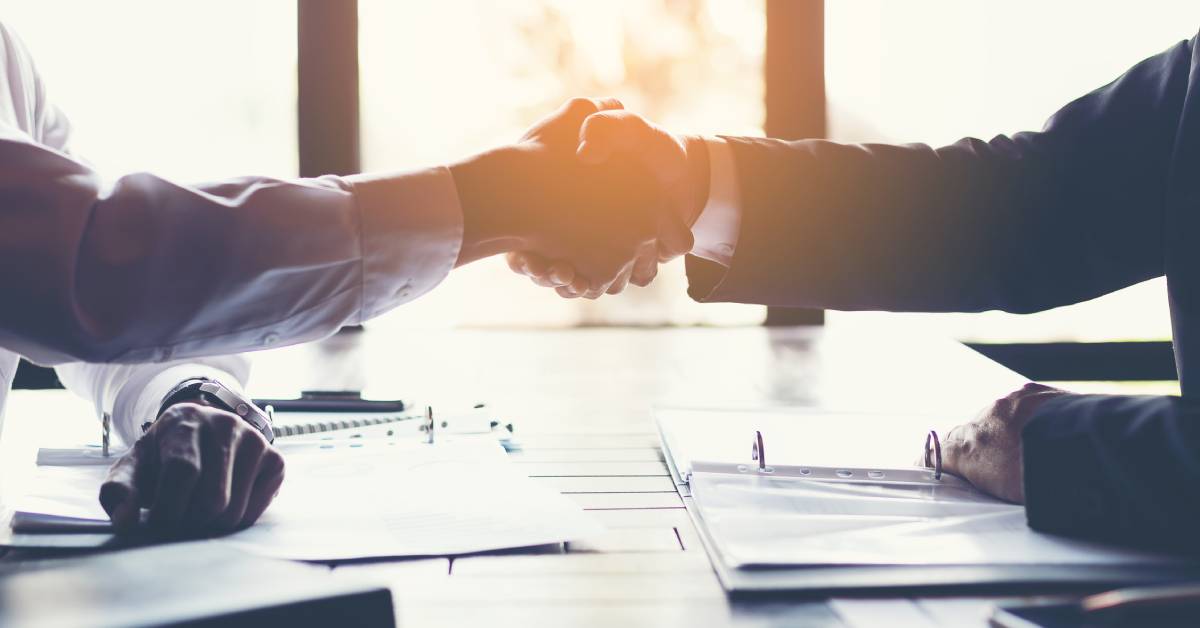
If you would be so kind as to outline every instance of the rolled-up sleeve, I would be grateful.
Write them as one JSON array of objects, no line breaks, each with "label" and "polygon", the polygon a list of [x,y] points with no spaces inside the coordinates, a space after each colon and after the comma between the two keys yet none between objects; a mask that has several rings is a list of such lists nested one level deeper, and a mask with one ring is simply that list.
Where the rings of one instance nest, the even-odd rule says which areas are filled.
[{"label": "rolled-up sleeve", "polygon": [[241,391],[249,377],[251,363],[247,353],[164,363],[114,364],[67,363],[56,367],[56,373],[66,388],[93,403],[98,418],[105,414],[111,415],[118,445],[130,446],[142,435],[141,425],[155,418],[160,405],[169,391],[181,382],[193,378],[201,377],[215,380],[232,389]]},{"label": "rolled-up sleeve", "polygon": [[[361,319],[373,318],[400,303],[423,295],[439,283],[455,265],[462,244],[463,228],[459,200],[452,176],[447,168],[441,167],[407,173],[386,175],[359,175],[348,178],[359,204],[362,228],[364,286]],[[419,237],[400,237],[399,234],[414,234]],[[408,208],[397,212],[397,207]]]},{"label": "rolled-up sleeve", "polygon": [[374,176],[286,180],[252,177],[188,186],[145,173],[127,175],[108,187],[86,165],[11,128],[0,128],[0,280],[6,299],[0,310],[0,345],[43,363],[160,361],[257,349],[320,338],[419,296],[441,281],[455,262],[461,242],[462,216],[450,171],[442,168]]}]

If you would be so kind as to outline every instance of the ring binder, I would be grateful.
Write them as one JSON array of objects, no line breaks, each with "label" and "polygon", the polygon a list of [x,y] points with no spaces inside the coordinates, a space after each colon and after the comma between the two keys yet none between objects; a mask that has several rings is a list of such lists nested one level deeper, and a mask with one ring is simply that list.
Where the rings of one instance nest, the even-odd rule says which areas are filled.
[{"label": "ring binder", "polygon": [[931,430],[926,434],[925,453],[925,468],[916,467],[909,469],[877,468],[827,467],[804,465],[766,465],[765,438],[760,430],[756,430],[752,441],[751,458],[753,465],[741,464],[731,465],[713,461],[693,461],[692,468],[683,474],[684,482],[690,482],[692,472],[722,473],[772,475],[788,478],[849,482],[863,482],[879,484],[912,485],[926,484],[959,487],[971,486],[956,476],[943,473],[940,440],[935,430]]}]

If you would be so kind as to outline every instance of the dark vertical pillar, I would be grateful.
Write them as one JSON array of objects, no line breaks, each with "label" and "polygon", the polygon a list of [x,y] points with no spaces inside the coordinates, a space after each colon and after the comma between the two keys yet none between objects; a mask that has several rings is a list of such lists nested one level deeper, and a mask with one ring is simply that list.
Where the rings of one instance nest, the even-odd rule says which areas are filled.
[{"label": "dark vertical pillar", "polygon": [[306,177],[334,174],[342,175],[357,173],[361,168],[360,157],[358,43],[358,0],[298,0],[298,127],[300,175]]},{"label": "dark vertical pillar", "polygon": [[[824,0],[766,0],[765,103],[766,116],[765,131],[769,137],[784,139],[821,138],[826,137],[826,103],[824,69]],[[824,311],[773,307],[769,308],[765,325],[820,325],[824,323]]]}]

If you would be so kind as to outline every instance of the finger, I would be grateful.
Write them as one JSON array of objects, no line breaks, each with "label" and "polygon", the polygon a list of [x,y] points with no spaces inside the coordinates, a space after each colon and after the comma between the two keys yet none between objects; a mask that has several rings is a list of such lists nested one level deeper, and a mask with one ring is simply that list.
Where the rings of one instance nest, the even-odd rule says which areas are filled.
[{"label": "finger", "polygon": [[549,278],[551,285],[555,287],[559,286],[570,285],[574,280],[576,276],[576,272],[574,267],[569,261],[558,260],[551,265],[549,271]]},{"label": "finger", "polygon": [[608,287],[605,292],[606,294],[613,295],[619,294],[627,287],[635,264],[629,263],[618,275]]},{"label": "finger", "polygon": [[576,274],[573,280],[568,285],[557,288],[556,290],[559,295],[565,298],[577,298],[585,294],[590,288],[590,281],[584,276]]},{"label": "finger", "polygon": [[634,265],[630,280],[630,282],[639,287],[646,287],[656,278],[658,270],[657,247],[655,247],[646,254],[639,256]]},{"label": "finger", "polygon": [[586,292],[582,295],[584,299],[594,300],[599,298],[608,292],[613,285],[619,280],[624,273],[626,268],[632,265],[632,261],[619,270],[610,278],[600,281],[593,281]]},{"label": "finger", "polygon": [[527,265],[529,253],[517,251],[513,251],[506,254],[506,261],[511,271],[518,274],[524,275],[528,275]]},{"label": "finger", "polygon": [[570,130],[573,135],[585,119],[589,116],[599,112],[623,109],[623,105],[618,99],[609,97],[596,98],[582,97],[568,99],[549,119],[552,125]]},{"label": "finger", "polygon": [[658,212],[658,235],[657,242],[659,262],[666,262],[685,254],[690,253],[694,245],[694,237],[691,230],[679,217],[676,212],[664,208]]},{"label": "finger", "polygon": [[200,431],[197,424],[190,422],[179,422],[164,436],[160,436],[159,449],[158,481],[156,485],[154,501],[150,508],[149,520],[151,525],[161,530],[175,528],[181,524],[185,512],[191,501],[192,495],[201,472]]},{"label": "finger", "polygon": [[524,273],[535,280],[544,278],[548,273],[550,262],[540,255],[530,252],[523,252],[524,262]]},{"label": "finger", "polygon": [[237,528],[245,517],[262,462],[265,453],[269,446],[265,439],[256,432],[252,432],[240,439],[232,471],[232,481],[228,508],[211,523],[213,527],[223,531],[230,531]]},{"label": "finger", "polygon": [[584,120],[579,132],[579,144],[576,155],[585,163],[597,164],[606,161],[613,152],[630,151],[640,154],[646,150],[652,132],[645,120],[631,111],[601,111],[590,115]]},{"label": "finger", "polygon": [[251,493],[246,510],[239,524],[240,527],[247,527],[256,522],[273,500],[282,484],[285,473],[285,466],[284,459],[278,451],[269,447],[261,458],[259,469]]},{"label": "finger", "polygon": [[238,446],[241,419],[226,413],[217,413],[209,416],[201,431],[201,470],[190,504],[185,512],[183,524],[189,528],[201,529],[225,512],[230,503],[233,466],[233,453]]},{"label": "finger", "polygon": [[686,154],[675,138],[631,111],[620,110],[616,111],[601,111],[588,116],[583,122],[579,132],[580,144],[577,149],[577,157],[586,163],[597,164],[606,161],[612,153],[621,152],[636,155],[642,163],[650,167],[660,181],[673,181],[681,178]]},{"label": "finger", "polygon": [[589,99],[595,104],[597,111],[622,110],[623,108],[623,103],[618,99],[614,97],[601,97]]},{"label": "finger", "polygon": [[142,459],[139,451],[136,447],[112,465],[100,490],[99,501],[111,520],[115,531],[120,534],[130,532],[136,529],[139,523],[141,498],[138,493],[138,467]]}]

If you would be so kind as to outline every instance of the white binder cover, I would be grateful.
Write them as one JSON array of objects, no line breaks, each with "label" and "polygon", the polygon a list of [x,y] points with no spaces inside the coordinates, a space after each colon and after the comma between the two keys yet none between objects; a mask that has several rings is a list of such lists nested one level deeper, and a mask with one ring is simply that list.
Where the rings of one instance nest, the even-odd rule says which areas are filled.
[{"label": "white binder cover", "polygon": [[[883,458],[916,460],[922,434],[911,417],[892,420],[879,415],[822,414],[809,411],[721,412],[672,409],[656,413],[666,457],[723,585],[734,593],[783,590],[832,591],[871,589],[921,589],[963,586],[1068,583],[1123,583],[1169,580],[1200,575],[1200,566],[1182,559],[1084,542],[1035,532],[1026,525],[1024,507],[990,498],[959,478],[918,467],[820,466],[803,464],[805,452],[826,465],[836,459],[844,445],[829,444],[828,432],[860,431],[855,443],[879,434],[887,447],[905,450]],[[908,438],[899,441],[896,426],[906,427]],[[763,435],[763,451],[758,451],[755,433]],[[847,455],[859,465],[866,461],[862,455]]]}]

